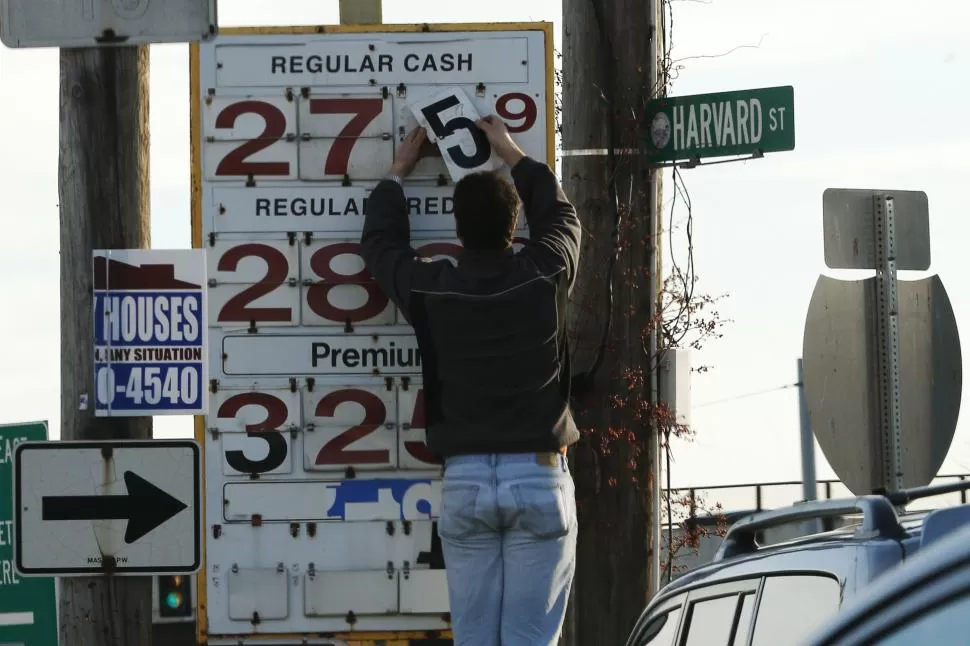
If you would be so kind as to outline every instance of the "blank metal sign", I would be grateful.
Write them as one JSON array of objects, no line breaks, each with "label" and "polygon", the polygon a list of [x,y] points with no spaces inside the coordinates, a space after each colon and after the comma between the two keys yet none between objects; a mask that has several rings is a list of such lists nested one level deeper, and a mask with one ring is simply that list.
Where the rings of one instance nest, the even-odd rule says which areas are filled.
[{"label": "blank metal sign", "polygon": [[844,189],[828,188],[823,193],[823,230],[825,263],[831,269],[875,269],[875,232],[873,211],[874,197],[880,195],[893,198],[894,206],[897,270],[927,270],[930,264],[929,212],[927,194],[921,191],[880,190],[876,189]]}]

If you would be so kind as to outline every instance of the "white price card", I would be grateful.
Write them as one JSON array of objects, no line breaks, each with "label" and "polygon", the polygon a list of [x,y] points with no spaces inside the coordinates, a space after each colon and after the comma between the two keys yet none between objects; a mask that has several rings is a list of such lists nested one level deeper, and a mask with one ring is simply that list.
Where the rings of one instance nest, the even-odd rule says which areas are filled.
[{"label": "white price card", "polygon": [[492,149],[484,133],[475,124],[480,115],[464,91],[455,87],[424,98],[408,105],[419,125],[424,127],[430,141],[437,144],[452,180],[456,182],[466,175],[475,172],[497,170],[504,163]]}]

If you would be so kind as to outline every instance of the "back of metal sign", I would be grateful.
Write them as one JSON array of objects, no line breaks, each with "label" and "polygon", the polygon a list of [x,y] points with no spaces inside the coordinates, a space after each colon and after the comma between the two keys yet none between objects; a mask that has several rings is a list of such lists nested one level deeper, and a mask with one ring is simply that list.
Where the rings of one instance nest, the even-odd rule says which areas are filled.
[{"label": "back of metal sign", "polygon": [[[880,431],[878,361],[875,327],[876,278],[848,282],[820,275],[808,311],[803,342],[804,390],[811,418],[812,429],[825,456],[840,479],[857,496],[883,486],[882,436]],[[928,485],[937,474],[948,451],[956,426],[962,395],[962,361],[957,324],[944,287],[938,275],[923,280],[898,282],[899,322],[899,355],[901,402],[901,448],[904,487]]]},{"label": "back of metal sign", "polygon": [[923,191],[911,191],[828,188],[823,193],[823,232],[825,264],[832,269],[875,269],[875,247],[877,243],[874,229],[873,210],[873,198],[877,195],[892,197],[894,201],[897,270],[925,270],[929,268],[931,258],[930,247],[928,197]]}]

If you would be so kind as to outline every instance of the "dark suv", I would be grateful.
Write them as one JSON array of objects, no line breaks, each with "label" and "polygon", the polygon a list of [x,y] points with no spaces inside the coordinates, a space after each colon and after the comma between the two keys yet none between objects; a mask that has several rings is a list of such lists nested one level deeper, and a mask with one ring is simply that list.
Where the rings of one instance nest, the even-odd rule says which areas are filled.
[{"label": "dark suv", "polygon": [[[713,561],[681,576],[660,591],[642,613],[628,639],[626,646],[796,646],[835,614],[843,604],[879,576],[919,550],[924,529],[943,524],[949,529],[970,522],[970,503],[937,511],[905,511],[905,506],[912,500],[970,489],[970,481],[907,490],[890,494],[797,503],[790,507],[753,514],[735,522],[727,532]],[[839,528],[768,546],[760,546],[763,531],[784,525],[839,518],[844,524]]]}]

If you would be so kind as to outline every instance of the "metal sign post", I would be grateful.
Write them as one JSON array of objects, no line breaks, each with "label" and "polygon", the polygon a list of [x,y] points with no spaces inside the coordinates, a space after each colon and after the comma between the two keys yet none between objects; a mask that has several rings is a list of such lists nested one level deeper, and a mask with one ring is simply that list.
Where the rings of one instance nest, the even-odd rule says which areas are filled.
[{"label": "metal sign post", "polygon": [[898,302],[894,197],[879,194],[873,196],[873,228],[876,240],[876,275],[878,283],[877,314],[879,353],[879,383],[881,422],[883,445],[883,471],[886,491],[897,491],[903,488],[902,458],[901,453]]}]

